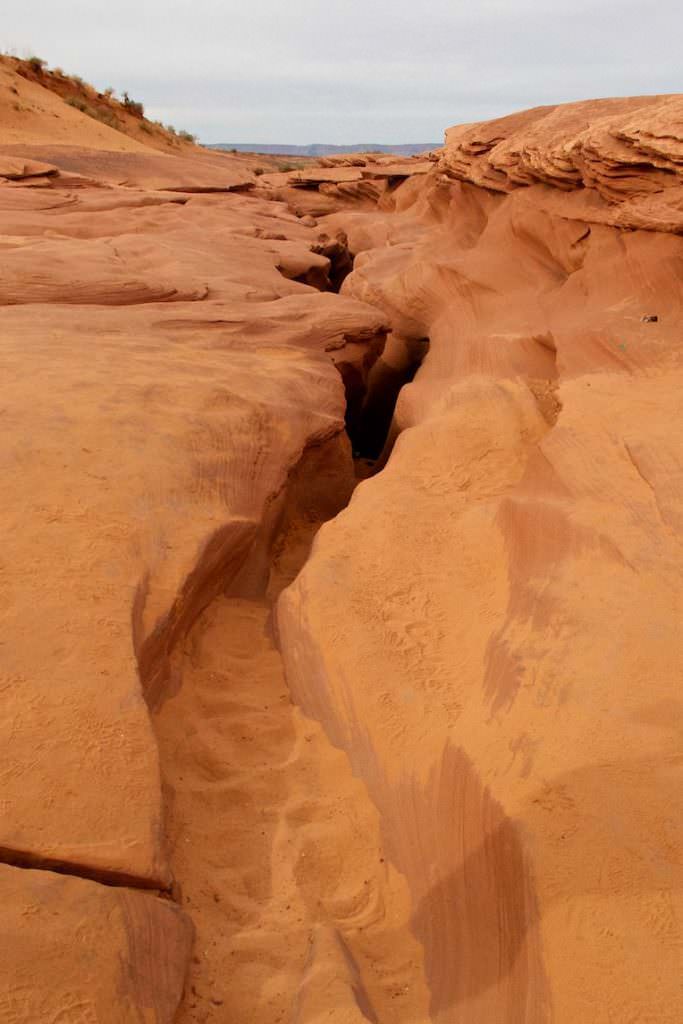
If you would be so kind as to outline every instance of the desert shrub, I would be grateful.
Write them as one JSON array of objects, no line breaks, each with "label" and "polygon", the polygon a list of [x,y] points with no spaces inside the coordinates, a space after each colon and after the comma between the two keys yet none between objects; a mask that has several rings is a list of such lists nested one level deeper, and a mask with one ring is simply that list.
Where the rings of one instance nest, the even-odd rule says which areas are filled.
[{"label": "desert shrub", "polygon": [[140,102],[133,100],[126,91],[124,91],[122,101],[126,110],[134,116],[141,118],[144,116],[144,105]]},{"label": "desert shrub", "polygon": [[104,90],[103,94],[107,99],[111,99],[114,95],[115,91],[113,87],[108,87]]},{"label": "desert shrub", "polygon": [[120,123],[114,114],[108,110],[102,110],[92,107],[80,97],[70,97],[66,99],[66,103],[82,112],[93,119],[101,122],[114,129],[119,129]]},{"label": "desert shrub", "polygon": [[279,163],[275,166],[279,172],[287,172],[292,171],[297,169],[297,165],[287,162]]},{"label": "desert shrub", "polygon": [[178,132],[179,138],[186,142],[195,143],[196,141],[196,136],[189,132],[184,130]]},{"label": "desert shrub", "polygon": [[37,56],[34,55],[29,57],[27,62],[30,66],[35,72],[40,73],[44,70],[47,65],[47,62]]},{"label": "desert shrub", "polygon": [[253,169],[253,173],[257,176],[262,176],[265,172],[265,168],[259,166]]}]

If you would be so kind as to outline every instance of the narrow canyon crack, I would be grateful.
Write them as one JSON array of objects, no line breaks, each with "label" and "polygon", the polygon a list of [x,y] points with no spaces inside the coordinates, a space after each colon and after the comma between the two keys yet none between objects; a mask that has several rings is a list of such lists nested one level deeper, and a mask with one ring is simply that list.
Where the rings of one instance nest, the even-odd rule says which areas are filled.
[{"label": "narrow canyon crack", "polygon": [[346,755],[332,746],[320,724],[308,718],[292,703],[273,629],[272,608],[279,595],[303,567],[318,529],[349,502],[355,482],[349,441],[343,433],[306,452],[289,478],[278,529],[270,548],[268,574],[257,594],[237,583],[213,600],[172,655],[173,694],[161,700],[153,720],[160,750],[166,806],[165,825],[175,881],[174,897],[194,921],[197,938],[178,1024],[217,1024],[227,1019],[266,1024],[307,1018],[324,991],[324,1005],[347,1006],[354,1019],[386,1022],[424,1019],[427,1001],[421,949],[410,929],[411,905],[406,883],[384,856],[379,815],[363,784],[353,774]]},{"label": "narrow canyon crack", "polygon": [[0,863],[16,868],[49,872],[61,875],[84,879],[108,886],[115,887],[134,888],[151,892],[161,896],[170,895],[168,890],[161,890],[153,881],[121,872],[109,871],[76,861],[43,857],[29,851],[18,850],[8,847],[0,847]]}]

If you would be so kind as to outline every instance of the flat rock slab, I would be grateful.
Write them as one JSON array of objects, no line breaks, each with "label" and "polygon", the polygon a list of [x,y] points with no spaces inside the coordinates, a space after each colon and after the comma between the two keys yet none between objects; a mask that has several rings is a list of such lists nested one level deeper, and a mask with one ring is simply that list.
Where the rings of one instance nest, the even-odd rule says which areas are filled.
[{"label": "flat rock slab", "polygon": [[[56,168],[103,182],[161,190],[189,192],[225,192],[254,185],[256,179],[251,172],[241,167],[236,168],[222,155],[209,153],[199,156],[185,157],[159,153],[118,152],[57,145],[53,146],[18,146],[0,146],[0,176],[12,177],[2,168],[22,165],[40,167],[36,160],[50,160],[53,173]],[[45,174],[46,170],[33,170],[34,174]]]},{"label": "flat rock slab", "polygon": [[22,870],[0,864],[0,903],[2,910],[0,976],[0,1018],[4,1024],[172,1024],[181,996],[194,932],[188,918],[174,904],[151,895],[45,871]]},{"label": "flat rock slab", "polygon": [[0,178],[5,178],[11,180],[17,180],[36,177],[48,176],[57,174],[57,168],[53,165],[31,160],[4,155],[0,155]]},{"label": "flat rock slab", "polygon": [[408,161],[388,164],[383,164],[376,167],[372,166],[364,168],[361,173],[363,179],[379,179],[395,177],[402,177],[406,178],[415,175],[420,175],[427,174],[434,166],[432,161]]},{"label": "flat rock slab", "polygon": [[361,179],[363,168],[355,166],[353,167],[323,168],[314,168],[298,171],[290,176],[290,184],[305,186],[311,186],[323,183],[336,183],[357,181]]}]

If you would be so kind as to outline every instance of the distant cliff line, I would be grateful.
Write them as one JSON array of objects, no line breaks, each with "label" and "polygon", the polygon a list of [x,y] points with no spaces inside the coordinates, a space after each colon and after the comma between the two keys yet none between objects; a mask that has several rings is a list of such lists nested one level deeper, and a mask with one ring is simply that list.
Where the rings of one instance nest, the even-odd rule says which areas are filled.
[{"label": "distant cliff line", "polygon": [[442,142],[387,145],[371,143],[365,144],[341,145],[314,144],[301,146],[281,144],[231,143],[220,143],[210,145],[206,148],[231,151],[294,156],[316,157],[347,153],[366,152],[393,153],[408,156],[419,154],[441,147]]}]

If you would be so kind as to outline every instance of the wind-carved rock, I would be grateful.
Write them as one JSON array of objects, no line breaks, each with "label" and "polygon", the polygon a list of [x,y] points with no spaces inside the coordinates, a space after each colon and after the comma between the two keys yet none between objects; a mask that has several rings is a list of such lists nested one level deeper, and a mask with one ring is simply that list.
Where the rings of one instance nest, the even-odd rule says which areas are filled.
[{"label": "wind-carved rock", "polygon": [[[118,152],[92,146],[25,143],[1,147],[0,172],[2,426],[0,768],[0,865],[10,939],[0,970],[0,1007],[11,1024],[62,1019],[170,1023],[327,1019],[447,1024],[506,1021],[531,1024],[680,1019],[681,861],[679,700],[683,446],[681,430],[681,97],[651,97],[544,108],[450,131],[442,151],[416,161],[353,156],[316,169],[257,176],[226,154],[166,157],[122,136]],[[47,99],[33,127],[53,119]]]}]

